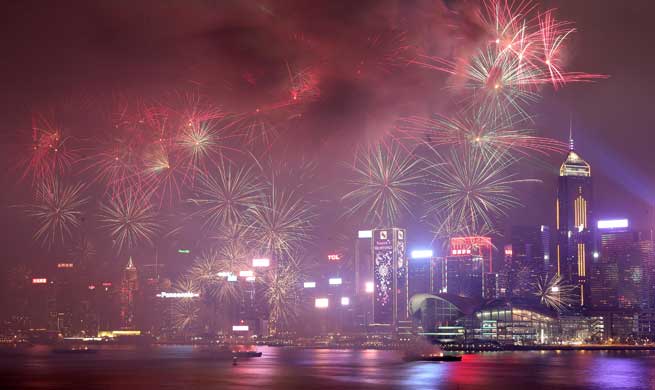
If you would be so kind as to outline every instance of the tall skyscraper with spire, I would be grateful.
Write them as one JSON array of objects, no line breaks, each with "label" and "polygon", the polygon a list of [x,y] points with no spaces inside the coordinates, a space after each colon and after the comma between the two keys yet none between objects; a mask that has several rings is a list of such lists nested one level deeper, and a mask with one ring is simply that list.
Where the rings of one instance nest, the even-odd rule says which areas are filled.
[{"label": "tall skyscraper with spire", "polygon": [[125,329],[132,329],[135,325],[134,317],[135,309],[135,300],[138,287],[138,279],[137,270],[133,262],[132,257],[130,257],[126,266],[123,270],[122,281],[121,279],[120,305],[121,327]]},{"label": "tall skyscraper with spire", "polygon": [[575,150],[573,138],[571,133],[567,158],[560,167],[556,205],[556,228],[557,232],[556,243],[556,271],[567,282],[575,286],[575,309],[585,306],[589,289],[587,285],[587,275],[593,251],[593,238],[594,226],[592,216],[592,203],[593,205],[591,167]]}]

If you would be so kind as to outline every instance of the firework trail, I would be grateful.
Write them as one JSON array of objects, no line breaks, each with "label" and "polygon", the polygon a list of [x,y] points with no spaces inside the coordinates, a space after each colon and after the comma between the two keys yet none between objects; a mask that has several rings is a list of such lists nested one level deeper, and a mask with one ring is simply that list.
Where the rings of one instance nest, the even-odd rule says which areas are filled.
[{"label": "firework trail", "polygon": [[35,202],[26,207],[27,215],[35,219],[38,224],[38,228],[35,232],[33,238],[50,248],[56,240],[63,244],[72,234],[72,230],[79,227],[82,220],[82,208],[89,199],[81,194],[85,188],[82,184],[70,185],[63,184],[59,179],[51,178],[40,183],[37,188]]},{"label": "firework trail", "polygon": [[254,175],[252,168],[243,166],[237,168],[234,164],[221,160],[212,173],[200,173],[198,185],[195,189],[195,196],[189,199],[190,203],[201,208],[193,214],[203,218],[203,227],[216,231],[227,226],[241,224],[247,210],[258,205],[263,187],[260,180]]},{"label": "firework trail", "polygon": [[289,104],[307,103],[320,97],[320,90],[318,87],[319,80],[315,71],[310,67],[305,68],[297,71],[294,71],[291,66],[287,62],[287,69],[289,81]]},{"label": "firework trail", "polygon": [[521,183],[540,182],[532,179],[519,179],[508,170],[517,161],[503,152],[497,152],[490,154],[484,154],[475,149],[451,150],[449,155],[443,156],[431,147],[431,156],[422,160],[426,163],[427,184],[430,189],[430,199],[426,215],[435,215],[446,232],[450,230],[473,231],[494,231],[494,219],[503,215],[511,208],[522,206],[520,202],[513,194],[515,185]]},{"label": "firework trail", "polygon": [[534,285],[534,295],[537,296],[542,304],[559,312],[563,311],[575,301],[573,293],[576,287],[565,283],[561,276],[555,275],[551,277],[539,278]]},{"label": "firework trail", "polygon": [[100,214],[99,221],[102,227],[108,229],[114,245],[120,252],[126,249],[131,249],[144,244],[153,245],[153,239],[160,227],[155,209],[150,200],[148,195],[133,189],[117,193],[100,206]]},{"label": "firework trail", "polygon": [[436,147],[443,146],[460,146],[480,149],[484,154],[505,150],[511,153],[516,152],[526,156],[533,156],[537,153],[544,155],[565,152],[568,148],[567,144],[553,139],[535,136],[535,131],[527,127],[523,128],[516,126],[526,121],[520,119],[516,121],[505,121],[501,119],[492,119],[485,115],[468,115],[461,112],[451,117],[435,115],[430,119],[418,117],[409,117],[402,120],[399,127],[402,135],[411,139],[424,142]]},{"label": "firework trail", "polygon": [[398,221],[403,213],[411,214],[409,202],[416,197],[416,188],[421,182],[422,175],[417,165],[417,160],[394,145],[388,146],[379,144],[374,147],[357,155],[356,160],[352,168],[355,176],[349,183],[357,187],[343,196],[341,200],[354,203],[346,210],[345,215],[360,211],[365,214],[365,222],[377,226],[392,226]]}]

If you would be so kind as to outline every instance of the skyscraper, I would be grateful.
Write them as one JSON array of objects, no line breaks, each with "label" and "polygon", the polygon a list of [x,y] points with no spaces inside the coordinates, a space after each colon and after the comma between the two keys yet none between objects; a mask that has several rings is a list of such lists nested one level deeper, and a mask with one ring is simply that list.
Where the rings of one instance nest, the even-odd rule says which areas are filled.
[{"label": "skyscraper", "polygon": [[652,241],[645,239],[640,232],[629,230],[627,226],[627,220],[621,220],[626,222],[624,226],[607,228],[601,226],[601,222],[614,222],[612,221],[599,221],[599,235],[600,251],[594,254],[590,272],[591,302],[591,307],[597,309],[625,309],[648,308],[651,303],[651,295],[650,291],[652,259]]},{"label": "skyscraper", "polygon": [[445,280],[444,292],[451,294],[469,297],[481,297],[485,296],[485,281],[493,281],[493,285],[488,290],[493,296],[497,295],[497,276],[487,277],[484,275],[492,273],[492,245],[490,237],[472,236],[470,237],[455,237],[451,239],[449,254],[445,259],[444,282]]},{"label": "skyscraper", "polygon": [[565,281],[576,286],[574,307],[583,307],[588,294],[587,279],[588,259],[590,259],[593,251],[592,190],[591,166],[575,152],[573,140],[571,138],[569,152],[566,159],[560,167],[556,204],[556,227],[557,231],[556,244],[556,266],[557,274],[562,276]]},{"label": "skyscraper", "polygon": [[120,302],[120,309],[121,327],[125,329],[130,329],[134,327],[135,323],[135,304],[136,292],[138,289],[138,279],[137,270],[133,262],[132,257],[130,257],[128,263],[124,269],[121,281]]},{"label": "skyscraper", "polygon": [[373,268],[374,274],[373,325],[381,325],[390,326],[394,328],[398,326],[399,321],[405,321],[408,317],[408,295],[406,247],[405,229],[391,228],[388,229],[373,230]]},{"label": "skyscraper", "polygon": [[548,226],[540,225],[533,226],[514,226],[511,230],[511,245],[509,253],[507,268],[509,287],[511,295],[520,297],[531,296],[533,292],[533,286],[539,278],[544,278],[552,271],[550,265],[550,230]]}]

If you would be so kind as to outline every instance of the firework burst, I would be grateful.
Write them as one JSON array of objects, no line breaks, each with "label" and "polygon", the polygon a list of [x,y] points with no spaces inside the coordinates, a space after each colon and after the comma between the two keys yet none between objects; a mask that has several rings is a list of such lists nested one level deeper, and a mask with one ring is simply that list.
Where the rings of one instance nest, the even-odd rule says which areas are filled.
[{"label": "firework burst", "polygon": [[44,180],[48,180],[53,177],[65,174],[77,160],[77,151],[70,146],[72,138],[68,136],[63,135],[61,128],[55,125],[50,121],[41,116],[35,116],[32,121],[32,141],[29,152],[23,177],[32,176],[33,180],[37,183]]},{"label": "firework burst", "polygon": [[269,318],[272,332],[274,333],[289,325],[299,314],[299,288],[301,281],[301,273],[296,264],[290,262],[283,266],[272,269],[266,274],[263,280],[264,288],[264,296],[269,308]]},{"label": "firework burst", "polygon": [[210,250],[203,253],[200,257],[196,259],[189,273],[189,278],[195,282],[205,296],[216,300],[216,302],[223,304],[232,304],[238,301],[241,292],[238,287],[238,283],[231,278],[237,276],[239,271],[244,269],[245,260],[235,248],[230,249]]},{"label": "firework burst", "polygon": [[148,196],[132,189],[112,195],[109,200],[100,206],[100,216],[99,220],[102,226],[108,229],[113,241],[115,247],[120,251],[124,249],[131,249],[143,244],[153,245],[153,238],[160,226],[157,220],[157,214]]},{"label": "firework burst", "polygon": [[199,176],[199,184],[196,189],[196,195],[188,201],[201,209],[194,214],[204,218],[203,226],[215,231],[219,228],[237,224],[241,222],[247,210],[257,206],[262,188],[260,182],[249,167],[241,167],[237,168],[233,165],[222,160],[215,168],[214,174],[204,173]]},{"label": "firework burst", "polygon": [[541,303],[548,307],[560,312],[564,310],[574,302],[574,294],[575,286],[570,285],[565,283],[561,276],[556,275],[549,277],[539,278],[534,285],[534,295],[538,297]]},{"label": "firework burst", "polygon": [[437,57],[421,56],[415,63],[453,75],[452,86],[468,92],[465,102],[470,110],[487,114],[497,118],[504,117],[511,118],[515,113],[528,119],[526,107],[539,99],[541,86],[550,85],[556,89],[572,82],[590,82],[607,76],[578,72],[569,72],[563,69],[562,55],[565,50],[565,41],[575,30],[569,22],[555,20],[554,9],[539,13],[535,4],[529,1],[486,0],[479,13],[479,17],[488,34],[488,39],[482,39],[482,46],[473,51],[471,56],[448,59]]},{"label": "firework burst", "polygon": [[359,153],[352,168],[356,177],[349,182],[357,188],[342,196],[342,200],[354,204],[346,210],[346,214],[361,211],[365,213],[366,222],[378,226],[396,223],[403,213],[410,213],[410,200],[416,196],[415,187],[420,184],[421,174],[417,167],[417,160],[413,159],[410,155],[403,152],[396,146],[378,145],[363,153]]},{"label": "firework burst", "polygon": [[185,299],[183,300],[178,300],[172,305],[171,312],[173,319],[173,325],[178,329],[183,331],[193,327],[199,319],[200,315],[200,307],[196,301]]},{"label": "firework burst", "polygon": [[447,157],[443,157],[435,149],[431,148],[432,158],[424,160],[427,164],[428,184],[432,198],[427,211],[427,215],[435,215],[439,222],[437,226],[442,226],[444,231],[494,231],[494,218],[504,215],[508,209],[522,205],[513,194],[515,184],[540,181],[529,179],[518,179],[509,169],[515,161],[504,152],[495,152],[491,154],[483,154],[479,150],[467,148],[461,151],[453,149]]},{"label": "firework burst", "polygon": [[42,242],[49,247],[56,241],[64,243],[66,239],[71,237],[72,230],[80,226],[82,219],[82,212],[81,208],[87,203],[88,199],[82,195],[84,188],[83,184],[69,185],[63,184],[59,179],[50,179],[41,182],[37,188],[36,201],[35,203],[27,207],[27,214],[38,222],[39,226],[34,235],[34,239]]},{"label": "firework burst", "polygon": [[314,215],[309,205],[293,190],[285,191],[278,189],[276,185],[272,185],[263,196],[261,204],[257,207],[249,208],[247,218],[249,222],[248,227],[249,232],[257,243],[259,250],[277,256],[290,253],[309,238],[310,222]]}]

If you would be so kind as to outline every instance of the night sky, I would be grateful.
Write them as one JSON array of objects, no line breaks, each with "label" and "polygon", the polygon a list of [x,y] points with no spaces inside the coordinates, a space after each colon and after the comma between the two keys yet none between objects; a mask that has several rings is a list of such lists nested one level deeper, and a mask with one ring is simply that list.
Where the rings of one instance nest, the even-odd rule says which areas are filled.
[{"label": "night sky", "polygon": [[[383,56],[399,36],[433,55],[445,56],[471,48],[481,36],[468,15],[476,2],[415,0],[381,1],[205,1],[51,1],[23,1],[3,4],[1,46],[2,160],[0,225],[3,266],[30,261],[48,261],[62,254],[45,250],[32,242],[33,224],[13,206],[30,197],[30,182],[21,180],[20,156],[29,140],[32,114],[53,112],[80,137],[96,137],[107,131],[102,118],[118,95],[161,101],[192,92],[234,111],[250,110],[278,99],[289,69],[314,68],[319,79],[320,97],[309,104],[281,136],[276,148],[294,163],[310,155],[319,159],[321,184],[326,191],[341,192],[343,163],[352,160],[353,146],[382,137],[400,116],[450,112],[453,103],[444,90],[446,77],[438,72],[418,67],[388,65]],[[566,86],[558,91],[546,88],[542,99],[532,109],[540,135],[567,141],[570,118],[578,151],[592,166],[595,194],[595,212],[598,217],[629,217],[636,228],[644,229],[652,224],[655,199],[652,117],[655,25],[651,22],[655,7],[653,1],[566,0],[544,2],[543,7],[556,7],[560,18],[575,22],[578,31],[567,45],[567,69],[607,75],[608,79]],[[556,175],[564,155],[554,155],[538,166],[526,165],[523,173],[544,182],[521,187],[520,195],[525,208],[511,212],[506,224],[553,224]],[[318,221],[317,240],[328,243],[338,239],[344,226],[330,216]],[[419,239],[429,242],[430,236],[422,233]]]}]

